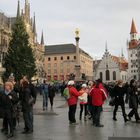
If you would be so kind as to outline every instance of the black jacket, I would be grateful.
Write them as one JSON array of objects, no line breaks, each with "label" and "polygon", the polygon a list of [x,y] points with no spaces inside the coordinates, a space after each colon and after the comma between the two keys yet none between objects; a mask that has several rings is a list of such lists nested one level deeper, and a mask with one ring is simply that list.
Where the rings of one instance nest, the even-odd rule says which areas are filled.
[{"label": "black jacket", "polygon": [[55,96],[55,91],[56,91],[54,86],[52,85],[50,85],[48,89],[49,89],[49,98],[54,98]]},{"label": "black jacket", "polygon": [[137,110],[138,106],[138,95],[136,94],[137,90],[135,87],[130,87],[128,88],[129,102],[129,107],[132,108],[136,108]]},{"label": "black jacket", "polygon": [[125,91],[124,87],[115,86],[113,90],[113,97],[115,97],[115,105],[118,104],[119,105],[123,105],[124,103],[124,99]]},{"label": "black jacket", "polygon": [[21,91],[21,98],[20,96],[21,100],[22,109],[23,113],[25,111],[30,111],[32,109],[32,105],[29,103],[32,97],[31,90],[29,87],[25,87],[27,88],[23,88]]},{"label": "black jacket", "polygon": [[[6,110],[13,110],[14,105],[18,103],[18,99],[17,94],[13,91],[12,91],[7,95],[4,93],[0,94],[0,101],[3,109]],[[10,99],[10,95],[12,98],[13,99]]]}]

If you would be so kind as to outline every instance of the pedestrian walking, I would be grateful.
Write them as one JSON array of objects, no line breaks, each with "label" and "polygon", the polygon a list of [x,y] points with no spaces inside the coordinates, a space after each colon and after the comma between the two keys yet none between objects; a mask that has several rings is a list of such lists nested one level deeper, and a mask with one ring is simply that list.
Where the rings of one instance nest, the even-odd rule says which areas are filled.
[{"label": "pedestrian walking", "polygon": [[124,100],[125,90],[123,86],[123,81],[121,80],[119,80],[114,88],[113,92],[113,96],[115,99],[114,100],[115,108],[114,106],[113,116],[113,120],[116,121],[117,121],[116,114],[117,116],[118,107],[121,106],[123,116],[124,120],[124,122],[127,122],[128,121],[127,116],[125,110],[125,104]]},{"label": "pedestrian walking", "polygon": [[49,96],[48,96],[50,101],[51,109],[53,109],[54,100],[55,94],[56,91],[53,83],[51,83],[48,88],[49,90],[48,94],[49,92]]},{"label": "pedestrian walking", "polygon": [[130,121],[133,116],[134,114],[135,116],[136,123],[139,123],[140,119],[138,112],[138,94],[136,81],[133,79],[130,81],[130,87],[128,88],[129,102],[129,106],[131,109],[131,110],[128,115]]},{"label": "pedestrian walking", "polygon": [[49,89],[49,85],[48,85],[46,80],[45,79],[42,85],[42,89],[43,93],[42,91],[43,99],[43,110],[47,110],[48,108],[48,103]]}]

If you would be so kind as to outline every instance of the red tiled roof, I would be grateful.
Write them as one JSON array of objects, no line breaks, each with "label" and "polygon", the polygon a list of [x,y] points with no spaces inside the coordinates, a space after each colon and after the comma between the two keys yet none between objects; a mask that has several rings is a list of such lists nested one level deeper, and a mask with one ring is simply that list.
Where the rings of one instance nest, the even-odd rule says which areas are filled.
[{"label": "red tiled roof", "polygon": [[122,57],[112,56],[112,57],[115,62],[120,64],[120,69],[125,71],[126,70],[128,69],[128,63],[126,59]]}]

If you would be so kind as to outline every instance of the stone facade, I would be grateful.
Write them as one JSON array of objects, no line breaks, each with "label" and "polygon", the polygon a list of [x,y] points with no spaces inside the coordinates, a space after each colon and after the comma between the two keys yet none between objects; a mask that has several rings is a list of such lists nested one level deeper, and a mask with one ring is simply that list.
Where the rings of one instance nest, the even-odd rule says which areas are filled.
[{"label": "stone facade", "polygon": [[[77,61],[76,46],[73,44],[63,44],[59,45],[54,45],[46,46],[45,55],[45,68],[48,79],[49,80],[68,80],[70,76],[70,74],[75,74],[75,67],[77,63]],[[81,49],[79,49],[79,52],[80,68],[81,66],[80,70],[81,74],[85,74],[87,80],[92,80],[93,78],[93,60],[91,56]]]},{"label": "stone facade", "polygon": [[124,57],[125,56],[120,57],[114,56],[110,54],[108,50],[106,50],[101,60],[94,61],[94,80],[100,79],[105,83],[114,82],[121,79],[122,80],[125,82],[127,81],[127,73],[128,63]]},{"label": "stone facade", "polygon": [[18,16],[21,16],[24,22],[26,29],[27,32],[29,36],[29,42],[33,50],[34,54],[36,60],[37,74],[34,78],[35,79],[44,78],[45,74],[44,67],[44,43],[43,32],[42,34],[41,41],[39,44],[37,40],[36,24],[35,13],[33,18],[32,16],[31,18],[30,13],[30,2],[29,4],[28,0],[25,0],[25,5],[23,9],[20,9],[20,3],[18,0],[17,12],[17,16],[14,17],[8,17],[6,16],[2,13],[0,13],[0,59],[1,57],[0,61],[2,61],[4,56],[7,51],[11,37],[12,28],[11,28],[15,23]]}]

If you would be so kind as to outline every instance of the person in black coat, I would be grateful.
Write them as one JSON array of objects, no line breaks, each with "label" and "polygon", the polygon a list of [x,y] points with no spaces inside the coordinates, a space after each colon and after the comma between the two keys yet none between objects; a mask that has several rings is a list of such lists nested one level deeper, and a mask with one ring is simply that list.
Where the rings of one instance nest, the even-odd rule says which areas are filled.
[{"label": "person in black coat", "polygon": [[49,88],[49,96],[48,96],[50,100],[51,108],[52,110],[53,108],[53,103],[55,95],[56,90],[55,89],[54,85],[52,83],[50,84],[48,90]]},{"label": "person in black coat", "polygon": [[115,105],[113,113],[113,120],[116,121],[117,121],[116,115],[117,113],[118,107],[121,106],[122,112],[124,119],[125,123],[126,122],[128,121],[125,111],[125,104],[124,100],[125,90],[123,86],[123,81],[121,80],[119,80],[113,90],[113,95],[115,99],[114,103]]},{"label": "person in black coat", "polygon": [[32,96],[30,86],[28,82],[29,81],[23,81],[21,87],[22,85],[21,92],[21,98],[20,96],[22,108],[23,113],[23,117],[25,126],[23,133],[24,134],[29,134],[33,132],[33,108],[34,100]]},{"label": "person in black coat", "polygon": [[[14,106],[18,101],[18,97],[15,95],[17,95],[13,90],[13,84],[10,82],[6,82],[5,84],[4,93],[0,95],[0,101],[2,105],[3,109],[3,116],[4,114],[3,123],[3,127],[2,132],[4,132],[6,134],[8,134],[8,139],[9,138],[14,136],[14,132],[13,119],[14,114],[15,116]],[[8,125],[9,127],[10,131],[9,135],[8,132]]]},{"label": "person in black coat", "polygon": [[128,115],[129,119],[130,119],[130,121],[134,114],[135,116],[136,122],[139,122],[140,120],[140,118],[138,112],[138,93],[136,85],[136,82],[133,78],[130,82],[130,86],[128,90],[129,100],[129,106],[131,109],[131,110]]}]

